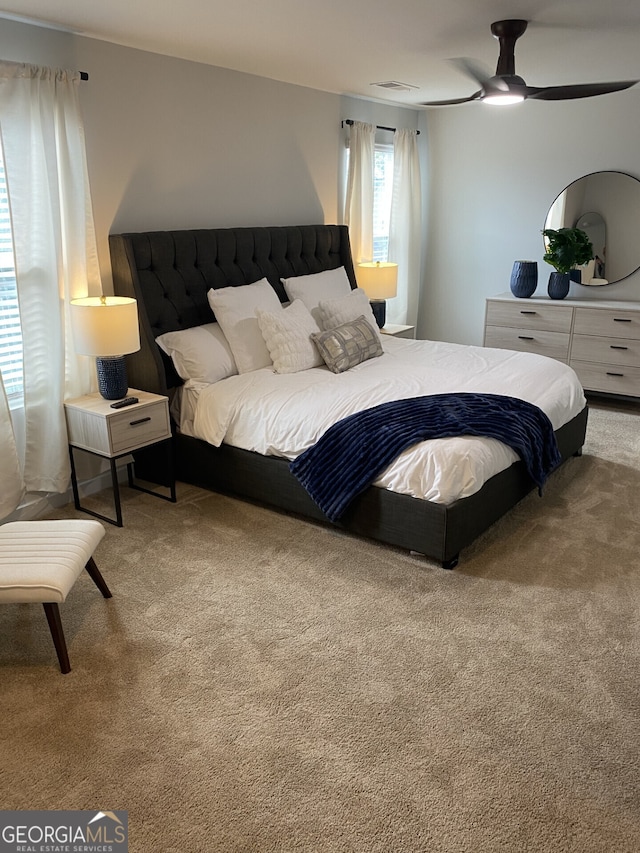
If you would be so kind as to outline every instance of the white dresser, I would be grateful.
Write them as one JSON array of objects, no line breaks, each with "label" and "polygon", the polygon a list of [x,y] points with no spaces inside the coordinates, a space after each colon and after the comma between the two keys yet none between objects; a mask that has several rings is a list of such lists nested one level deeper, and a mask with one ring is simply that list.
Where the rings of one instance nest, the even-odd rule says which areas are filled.
[{"label": "white dresser", "polygon": [[538,353],[568,363],[576,372],[585,390],[629,396],[640,397],[640,303],[584,299],[551,300],[545,296],[519,299],[509,293],[487,298],[484,337],[484,346]]}]

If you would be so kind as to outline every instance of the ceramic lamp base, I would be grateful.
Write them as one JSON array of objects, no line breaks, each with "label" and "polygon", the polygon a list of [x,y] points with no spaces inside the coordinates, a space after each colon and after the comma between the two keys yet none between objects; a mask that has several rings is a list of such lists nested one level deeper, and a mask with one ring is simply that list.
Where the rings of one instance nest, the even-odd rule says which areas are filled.
[{"label": "ceramic lamp base", "polygon": [[386,321],[386,300],[370,300],[370,305],[379,328],[383,328]]},{"label": "ceramic lamp base", "polygon": [[114,357],[98,357],[96,361],[98,384],[99,391],[103,398],[110,400],[116,400],[124,398],[127,394],[128,388],[128,383],[126,371],[126,362],[124,356],[116,356]]}]

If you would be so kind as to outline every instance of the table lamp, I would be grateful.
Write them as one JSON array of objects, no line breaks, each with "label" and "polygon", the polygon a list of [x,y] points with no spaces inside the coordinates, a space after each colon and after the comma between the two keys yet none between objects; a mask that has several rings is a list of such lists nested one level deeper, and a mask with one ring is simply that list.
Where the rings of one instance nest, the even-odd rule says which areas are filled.
[{"label": "table lamp", "polygon": [[99,391],[103,398],[110,400],[122,399],[127,395],[128,385],[124,355],[140,350],[140,343],[136,300],[128,297],[106,296],[82,298],[71,300],[71,317],[75,349],[78,354],[95,356]]},{"label": "table lamp", "polygon": [[384,327],[386,319],[386,299],[395,297],[397,293],[397,280],[398,264],[389,262],[366,262],[358,264],[356,276],[360,287],[364,290],[368,297],[377,323],[380,329]]}]

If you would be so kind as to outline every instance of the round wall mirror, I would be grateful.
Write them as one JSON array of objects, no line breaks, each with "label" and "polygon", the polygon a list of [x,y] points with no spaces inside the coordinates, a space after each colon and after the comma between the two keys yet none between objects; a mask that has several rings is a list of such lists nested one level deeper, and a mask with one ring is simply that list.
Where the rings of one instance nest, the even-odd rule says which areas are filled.
[{"label": "round wall mirror", "polygon": [[640,232],[640,180],[624,173],[613,171],[603,171],[590,174],[578,179],[565,188],[556,198],[550,208],[544,224],[544,229],[582,228],[592,241],[595,258],[581,270],[581,284],[591,286],[611,284],[620,281],[640,269],[640,242],[637,237]]}]

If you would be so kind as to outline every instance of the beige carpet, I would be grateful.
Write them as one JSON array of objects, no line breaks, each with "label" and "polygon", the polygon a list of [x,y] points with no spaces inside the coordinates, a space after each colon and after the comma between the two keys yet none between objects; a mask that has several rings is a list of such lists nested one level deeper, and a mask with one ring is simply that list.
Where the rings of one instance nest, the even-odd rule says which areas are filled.
[{"label": "beige carpet", "polygon": [[95,557],[115,596],[106,603],[86,576],[80,579],[62,611],[73,671],[60,676],[41,607],[13,606],[0,608],[0,808],[128,809],[131,850],[137,853],[197,851],[347,853],[512,853],[637,853],[640,847],[640,407],[597,403],[591,413],[586,451],[553,476],[541,499],[534,493],[463,553],[459,568],[449,573],[428,560],[183,485],[176,506],[123,488],[124,529],[110,527]]}]

